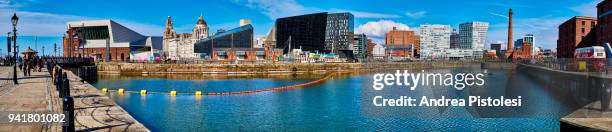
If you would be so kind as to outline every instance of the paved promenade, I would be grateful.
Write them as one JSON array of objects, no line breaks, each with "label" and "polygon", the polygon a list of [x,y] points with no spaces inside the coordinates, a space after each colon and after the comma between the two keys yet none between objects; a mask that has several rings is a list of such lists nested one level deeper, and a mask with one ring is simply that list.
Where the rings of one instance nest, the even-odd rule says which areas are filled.
[{"label": "paved promenade", "polygon": [[[78,77],[69,71],[68,73],[71,89],[71,95],[74,97],[76,118],[75,125],[77,131],[150,131],[134,119],[124,110],[113,101],[89,84],[80,82]],[[62,112],[61,101],[47,71],[39,72],[32,72],[32,76],[28,77],[24,77],[19,73],[19,85],[13,85],[11,80],[12,74],[12,67],[0,67],[0,112]],[[61,131],[61,125],[56,125],[40,124],[34,125],[30,124],[26,125],[16,125],[10,124],[8,125],[0,125],[0,131]]]},{"label": "paved promenade", "polygon": [[[47,72],[32,72],[30,77],[23,77],[23,73],[18,69],[19,85],[13,85],[12,78],[13,71],[12,67],[0,67],[0,112],[26,112],[30,113],[39,112],[48,112],[53,109],[50,101],[51,99],[48,90],[51,85],[49,76]],[[12,124],[8,125],[0,125],[0,131],[60,131],[61,126],[54,126],[42,124],[14,125]]]}]

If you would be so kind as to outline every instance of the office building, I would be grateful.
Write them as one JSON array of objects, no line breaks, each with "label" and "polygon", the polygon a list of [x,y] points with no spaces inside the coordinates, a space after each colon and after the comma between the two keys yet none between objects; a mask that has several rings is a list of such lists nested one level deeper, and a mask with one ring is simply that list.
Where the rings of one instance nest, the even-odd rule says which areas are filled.
[{"label": "office building", "polygon": [[421,25],[420,28],[420,46],[421,52],[420,54],[421,58],[426,59],[445,59],[446,55],[445,50],[450,48],[450,43],[451,27],[448,25]]},{"label": "office building", "polygon": [[366,56],[366,51],[368,40],[367,36],[364,34],[356,34],[354,37],[354,45],[352,46],[353,48],[352,50],[356,58],[360,59],[364,59]]},{"label": "office building", "polygon": [[284,53],[288,52],[290,47],[293,49],[299,49],[313,53],[339,53],[349,51],[353,40],[354,20],[354,16],[349,13],[335,13],[329,14],[326,12],[318,13],[287,17],[277,19],[274,27],[275,34],[276,48],[283,49]]},{"label": "office building", "polygon": [[459,48],[460,46],[460,39],[459,32],[455,29],[454,28],[451,34],[450,41],[450,48],[452,49]]},{"label": "office building", "polygon": [[339,50],[351,50],[349,45],[353,43],[354,23],[354,17],[351,13],[345,12],[347,13],[332,13],[327,15],[327,19],[325,35],[325,47],[326,51],[333,53],[339,53]]},{"label": "office building", "polygon": [[459,38],[460,42],[458,48],[463,49],[484,50],[484,47],[487,36],[487,34],[489,23],[485,22],[466,22],[468,23],[464,23],[460,24],[459,29]]},{"label": "office building", "polygon": [[283,53],[288,53],[290,47],[293,49],[302,49],[302,51],[319,52],[324,52],[325,48],[325,40],[327,20],[327,13],[325,12],[323,13],[319,13],[296,16],[281,18],[277,19],[275,23],[276,30],[275,34],[276,42],[276,48],[283,49]]}]

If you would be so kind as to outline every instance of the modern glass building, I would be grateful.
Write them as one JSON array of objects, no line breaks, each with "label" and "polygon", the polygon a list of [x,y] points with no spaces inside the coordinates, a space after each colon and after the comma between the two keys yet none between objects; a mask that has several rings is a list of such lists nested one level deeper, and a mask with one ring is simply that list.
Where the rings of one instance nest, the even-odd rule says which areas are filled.
[{"label": "modern glass building", "polygon": [[318,52],[322,52],[326,49],[324,48],[327,17],[327,12],[322,13],[308,14],[304,15],[281,18],[277,19],[275,24],[276,28],[276,48],[283,49],[283,53],[287,53],[289,51],[290,43],[292,49],[296,49],[300,48],[304,51]]},{"label": "modern glass building", "polygon": [[275,24],[276,30],[276,48],[283,49],[284,54],[288,52],[290,47],[293,49],[302,49],[302,51],[329,53],[333,51],[338,54],[340,50],[353,50],[349,48],[353,42],[354,16],[349,13],[336,13],[328,14],[326,11],[321,13],[318,13],[287,17],[277,19]]},{"label": "modern glass building", "polygon": [[354,23],[354,17],[351,13],[345,12],[347,13],[333,13],[327,15],[327,19],[325,39],[325,50],[334,53],[338,53],[339,50],[352,50],[349,45],[353,43]]},{"label": "modern glass building", "polygon": [[196,42],[194,47],[195,53],[200,53],[201,57],[210,56],[212,53],[213,48],[252,48],[253,44],[253,29],[252,25],[248,24],[237,28],[222,32],[216,34],[205,39],[200,40]]},{"label": "modern glass building", "polygon": [[365,55],[367,43],[367,38],[365,34],[356,34],[354,37],[354,42],[353,49],[352,49],[355,56],[357,58],[361,59],[365,58]]},{"label": "modern glass building", "polygon": [[463,49],[484,50],[487,33],[489,25],[489,23],[485,22],[466,22],[468,23],[464,23],[460,24],[459,29],[459,38],[460,42],[458,47],[457,48]]}]

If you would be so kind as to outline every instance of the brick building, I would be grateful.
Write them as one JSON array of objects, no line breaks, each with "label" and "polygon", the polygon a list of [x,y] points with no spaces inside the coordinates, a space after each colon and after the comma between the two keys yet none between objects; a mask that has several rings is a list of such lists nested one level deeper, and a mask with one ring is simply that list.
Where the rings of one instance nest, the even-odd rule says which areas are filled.
[{"label": "brick building", "polygon": [[367,39],[366,52],[366,58],[371,58],[373,57],[373,53],[375,45],[376,45],[371,39]]},{"label": "brick building", "polygon": [[[413,32],[415,31],[403,30],[399,30],[398,31],[396,27],[393,27],[393,30],[386,33],[385,41],[387,48],[388,54],[392,57],[414,57],[419,55],[420,48],[420,38]],[[414,49],[414,54],[413,52]]]},{"label": "brick building", "polygon": [[605,0],[603,1],[597,5],[598,22],[597,41],[598,44],[612,43],[612,4],[611,0]]},{"label": "brick building", "polygon": [[580,16],[576,16],[565,22],[558,27],[559,31],[559,34],[557,42],[557,58],[573,58],[575,49],[580,47],[584,47],[596,45],[596,37],[594,32],[591,32],[591,30],[594,30],[597,25],[597,19],[593,17]]},{"label": "brick building", "polygon": [[93,21],[76,21],[67,23],[68,28],[63,38],[64,56],[69,57],[92,57],[98,60],[117,61],[125,61],[137,58],[145,58],[149,59],[159,55],[154,52],[162,50],[162,38],[158,37],[144,36],[111,20],[95,20]]}]

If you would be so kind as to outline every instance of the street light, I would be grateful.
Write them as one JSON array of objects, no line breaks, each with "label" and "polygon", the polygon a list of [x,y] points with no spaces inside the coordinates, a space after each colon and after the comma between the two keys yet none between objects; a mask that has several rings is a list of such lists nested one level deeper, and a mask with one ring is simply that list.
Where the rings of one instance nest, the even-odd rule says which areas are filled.
[{"label": "street light", "polygon": [[14,14],[11,19],[11,20],[13,27],[13,39],[14,57],[15,59],[13,69],[13,82],[14,84],[18,84],[17,77],[17,47],[16,38],[17,40],[16,32],[16,28],[18,21],[19,18],[15,15],[17,14],[15,12]]}]

